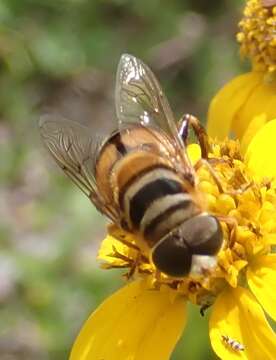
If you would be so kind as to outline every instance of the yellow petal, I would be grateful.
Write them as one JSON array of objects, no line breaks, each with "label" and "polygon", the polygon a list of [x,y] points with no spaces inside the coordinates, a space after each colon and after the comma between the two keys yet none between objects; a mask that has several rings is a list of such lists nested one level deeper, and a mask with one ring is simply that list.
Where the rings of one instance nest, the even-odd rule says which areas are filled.
[{"label": "yellow petal", "polygon": [[169,291],[164,291],[146,290],[144,281],[136,281],[127,285],[107,299],[90,317],[84,325],[74,345],[71,353],[70,360],[98,360],[102,359],[123,360],[151,360],[155,359],[162,360],[168,360],[186,324],[186,305],[183,299],[178,297],[173,299]]},{"label": "yellow petal", "polygon": [[[222,140],[227,136],[228,136],[233,127],[233,123],[239,112],[246,103],[251,94],[260,83],[262,78],[258,72],[251,72],[246,74],[236,77],[222,88],[212,100],[209,108],[208,115],[207,131],[210,136]],[[239,132],[239,127],[237,122],[235,131]]]},{"label": "yellow petal", "polygon": [[[209,323],[209,330],[212,346],[217,355],[224,360],[233,360],[237,359],[252,360],[275,360],[276,348],[276,336],[266,320],[263,310],[254,297],[249,291],[240,287],[233,289],[228,289],[221,293],[214,304]],[[239,351],[233,349],[223,341],[222,336],[227,336],[232,339],[239,342],[244,347],[244,351]]]},{"label": "yellow petal", "polygon": [[269,83],[265,83],[261,77],[259,83],[254,89],[248,98],[246,102],[239,112],[232,125],[232,129],[239,138],[241,138],[247,129],[248,125],[255,116],[265,115],[268,121],[269,121],[276,117],[276,106],[275,108],[276,100],[276,88],[273,82]]},{"label": "yellow petal", "polygon": [[253,262],[250,266],[247,271],[247,278],[249,287],[256,297],[266,312],[276,321],[276,254],[272,254],[274,255],[269,255],[260,257]]},{"label": "yellow petal", "polygon": [[263,113],[263,114],[254,117],[249,124],[242,138],[241,143],[241,150],[242,154],[245,154],[246,150],[252,139],[259,130],[264,126],[267,121],[267,117],[266,114]]},{"label": "yellow petal", "polygon": [[110,263],[114,266],[120,266],[125,264],[126,263],[123,259],[117,258],[114,255],[114,249],[120,253],[121,254],[126,256],[128,252],[128,248],[118,240],[113,237],[109,235],[101,242],[101,243],[97,258],[104,261],[104,263]]},{"label": "yellow petal", "polygon": [[245,156],[245,161],[254,174],[257,178],[268,177],[272,177],[276,176],[276,163],[275,159],[276,153],[276,118],[263,126],[257,133],[253,138],[248,147]]},{"label": "yellow petal", "polygon": [[[276,245],[276,235],[275,233],[271,233],[269,234],[265,234],[263,237],[264,241],[268,244],[274,246],[272,245]],[[275,224],[276,225],[274,221],[273,228],[275,228]]]},{"label": "yellow petal", "polygon": [[137,258],[137,247],[135,250],[135,238],[133,234],[125,231],[120,228],[114,224],[110,224],[108,228],[108,234],[106,238],[102,241],[97,256],[98,260],[103,261],[102,267],[107,267],[107,269],[110,264],[114,267],[122,267],[126,265],[132,265],[129,263]]}]

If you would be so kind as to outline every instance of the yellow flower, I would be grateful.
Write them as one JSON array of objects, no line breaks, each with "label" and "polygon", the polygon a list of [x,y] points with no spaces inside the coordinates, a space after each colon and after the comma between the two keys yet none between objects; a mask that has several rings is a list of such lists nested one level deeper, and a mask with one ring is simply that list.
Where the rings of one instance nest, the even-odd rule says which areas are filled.
[{"label": "yellow flower", "polygon": [[[252,65],[252,71],[236,77],[222,88],[213,99],[210,105],[208,117],[208,132],[211,137],[216,137],[221,140],[233,132],[241,141],[243,154],[252,137],[264,123],[271,120],[276,117],[276,5],[276,0],[248,0],[244,10],[244,16],[239,24],[240,31],[237,35],[237,39],[240,44],[240,50],[242,57],[248,57]],[[250,127],[249,133],[246,131]]]},{"label": "yellow flower", "polygon": [[[247,149],[245,157],[241,155],[238,141],[226,140],[222,142],[210,140],[211,146],[210,158],[219,159],[211,162],[223,190],[219,189],[207,168],[201,167],[197,172],[199,190],[205,195],[209,212],[220,217],[224,235],[223,245],[212,268],[200,274],[195,272],[181,279],[177,279],[158,273],[151,263],[136,246],[134,236],[112,225],[109,230],[109,234],[102,244],[99,253],[104,268],[120,267],[127,268],[135,280],[131,281],[123,288],[108,298],[90,317],[84,325],[72,349],[70,360],[141,360],[168,360],[185,327],[187,319],[186,305],[188,301],[198,305],[200,311],[212,305],[212,311],[209,323],[209,333],[212,346],[217,355],[222,359],[274,360],[276,352],[276,337],[265,316],[265,312],[276,321],[276,255],[271,251],[276,242],[276,165],[271,163],[271,158],[276,155],[276,119],[267,124],[254,136]],[[198,156],[198,146],[192,145],[189,153],[194,162]],[[230,218],[235,226],[226,220]]]}]

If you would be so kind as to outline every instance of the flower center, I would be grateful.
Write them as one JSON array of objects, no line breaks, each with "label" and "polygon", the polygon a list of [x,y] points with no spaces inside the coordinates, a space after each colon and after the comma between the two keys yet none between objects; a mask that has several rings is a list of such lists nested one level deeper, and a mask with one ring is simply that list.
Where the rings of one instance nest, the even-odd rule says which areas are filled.
[{"label": "flower center", "polygon": [[134,236],[112,225],[109,230],[110,235],[103,243],[99,253],[99,258],[106,260],[102,267],[109,268],[119,267],[128,269],[127,276],[136,276],[146,278],[149,288],[162,289],[170,289],[175,294],[184,296],[194,303],[203,306],[211,304],[217,295],[227,286],[235,287],[243,283],[245,271],[248,264],[261,255],[266,254],[270,251],[269,240],[276,229],[276,214],[275,210],[276,198],[276,182],[265,178],[262,182],[255,180],[244,162],[240,152],[240,147],[238,141],[228,140],[222,143],[211,142],[212,151],[208,154],[212,170],[203,165],[197,171],[198,189],[204,197],[207,211],[218,218],[222,226],[224,237],[223,244],[214,261],[213,266],[202,267],[200,272],[191,273],[183,278],[173,278],[159,272],[144,253],[137,247]]},{"label": "flower center", "polygon": [[237,39],[240,44],[240,51],[242,56],[250,58],[254,69],[258,71],[264,71],[275,78],[276,68],[276,0],[248,0],[244,12],[244,16],[239,24],[240,31],[237,35]]}]

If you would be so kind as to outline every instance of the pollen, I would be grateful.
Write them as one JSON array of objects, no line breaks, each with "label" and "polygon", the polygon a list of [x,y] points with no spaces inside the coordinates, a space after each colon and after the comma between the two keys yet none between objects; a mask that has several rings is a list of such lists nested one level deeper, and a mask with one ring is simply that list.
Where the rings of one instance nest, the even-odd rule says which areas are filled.
[{"label": "pollen", "polygon": [[239,142],[231,140],[227,140],[220,143],[211,141],[211,151],[209,155],[209,162],[211,169],[204,164],[197,169],[196,177],[198,182],[197,187],[202,193],[207,211],[217,217],[221,224],[224,236],[222,248],[214,258],[204,260],[200,271],[192,272],[184,278],[172,278],[159,272],[150,261],[150,257],[140,246],[134,234],[128,233],[114,225],[109,226],[109,234],[102,244],[98,256],[104,268],[121,268],[126,270],[125,277],[130,278],[145,277],[149,288],[173,292],[173,297],[179,295],[204,308],[212,304],[218,294],[227,287],[233,288],[244,284],[246,269],[257,257],[267,254],[272,250],[269,242],[276,230],[276,183],[267,179],[263,181],[255,180],[242,158]]},{"label": "pollen", "polygon": [[248,0],[244,10],[244,15],[239,24],[240,31],[237,35],[237,40],[240,44],[240,52],[242,57],[246,57],[250,59],[255,70],[259,71],[263,71],[274,79],[276,71],[276,0]]}]

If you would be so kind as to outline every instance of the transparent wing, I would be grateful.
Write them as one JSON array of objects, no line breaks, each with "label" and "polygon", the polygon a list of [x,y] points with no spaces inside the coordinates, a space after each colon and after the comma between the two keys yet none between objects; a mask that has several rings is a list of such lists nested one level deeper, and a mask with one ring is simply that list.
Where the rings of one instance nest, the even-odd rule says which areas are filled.
[{"label": "transparent wing", "polygon": [[93,202],[97,209],[105,214],[115,222],[118,220],[118,215],[116,210],[112,208],[102,199],[98,190],[94,174],[95,168],[95,163],[99,148],[102,143],[103,139],[90,136],[90,129],[83,126],[77,123],[63,118],[59,116],[43,115],[39,122],[39,129],[41,137],[46,147],[58,165],[66,174],[85,194]]},{"label": "transparent wing", "polygon": [[119,128],[123,128],[127,127],[131,124],[137,124],[149,128],[156,128],[164,132],[176,148],[178,156],[177,157],[182,167],[184,172],[189,172],[193,173],[193,169],[187,154],[182,138],[178,136],[178,132],[171,108],[165,95],[158,81],[153,73],[145,63],[131,55],[127,54],[123,54],[121,58],[118,66],[116,82],[115,100],[116,104],[116,111],[119,122]]}]

